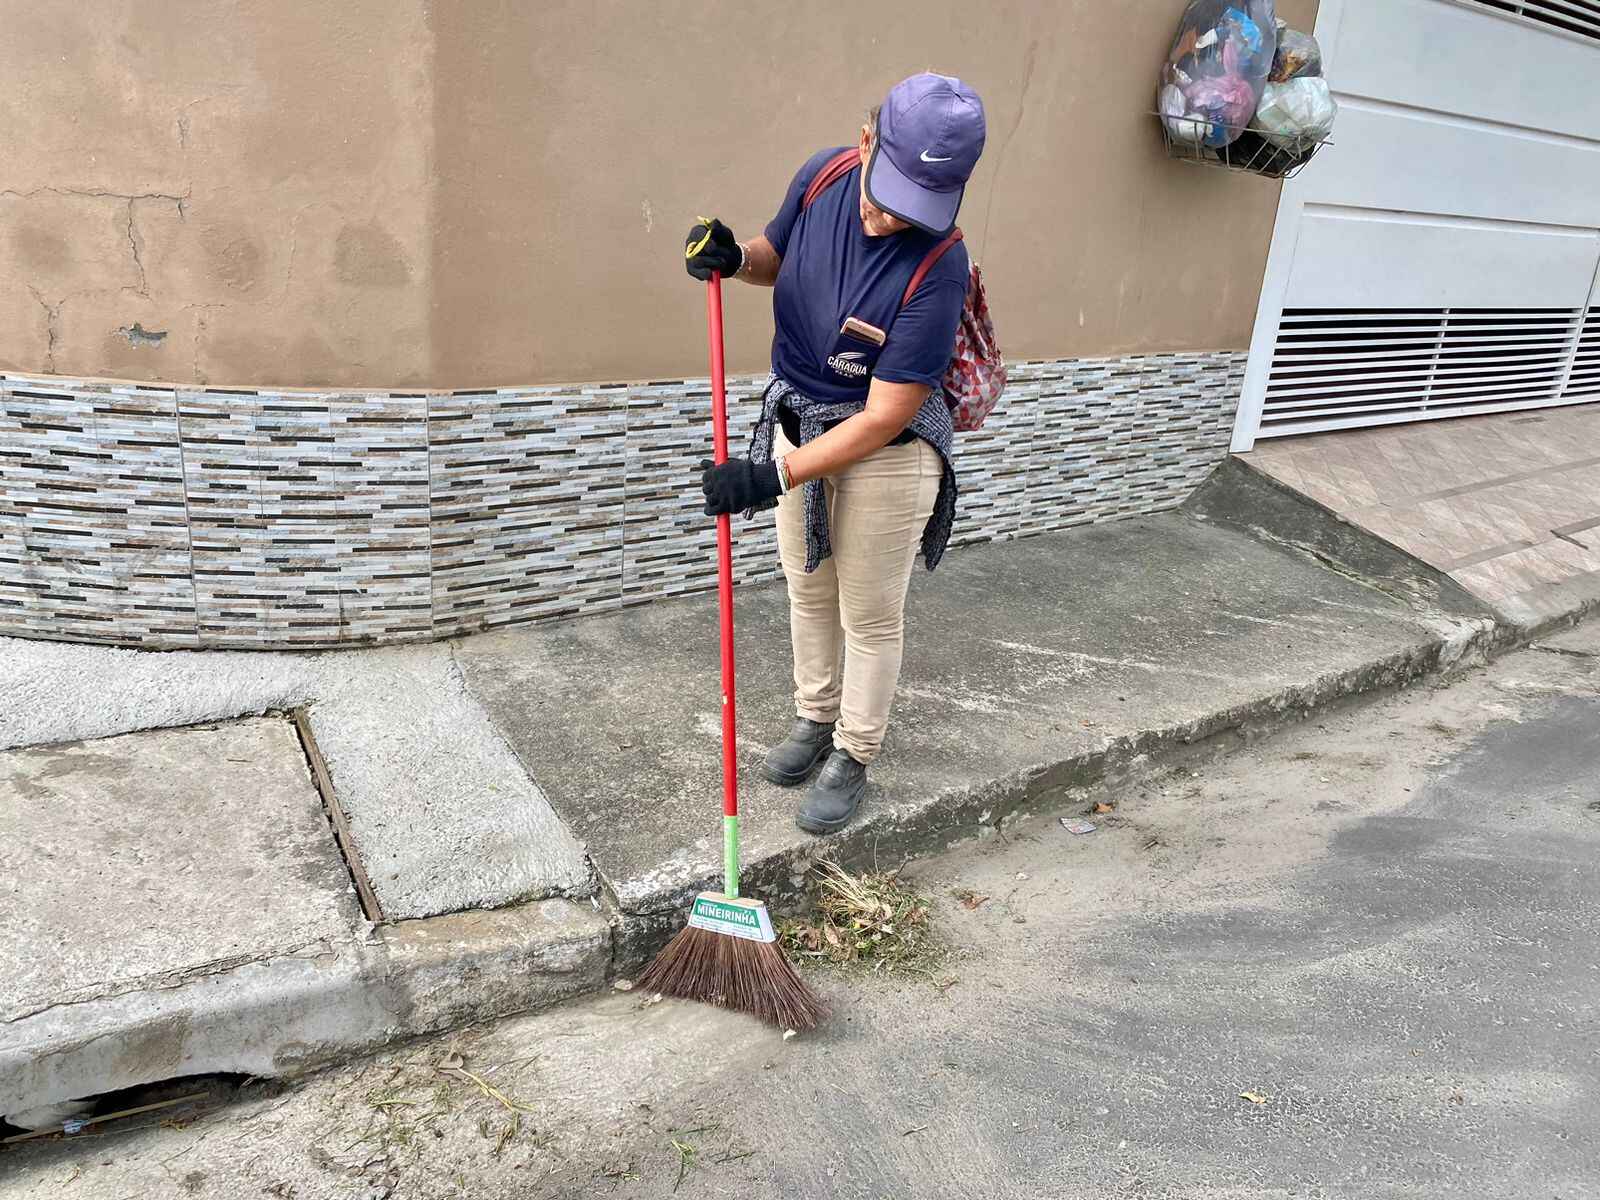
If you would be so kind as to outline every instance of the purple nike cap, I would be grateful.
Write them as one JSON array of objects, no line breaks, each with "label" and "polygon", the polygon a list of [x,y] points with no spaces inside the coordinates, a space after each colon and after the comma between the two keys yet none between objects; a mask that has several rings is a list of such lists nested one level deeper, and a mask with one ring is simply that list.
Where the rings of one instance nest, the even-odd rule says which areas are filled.
[{"label": "purple nike cap", "polygon": [[879,208],[927,232],[942,237],[953,229],[966,184],[983,150],[986,136],[986,121],[982,101],[974,91],[957,78],[924,72],[902,81],[891,89],[881,108],[875,146],[866,173],[867,198]]}]

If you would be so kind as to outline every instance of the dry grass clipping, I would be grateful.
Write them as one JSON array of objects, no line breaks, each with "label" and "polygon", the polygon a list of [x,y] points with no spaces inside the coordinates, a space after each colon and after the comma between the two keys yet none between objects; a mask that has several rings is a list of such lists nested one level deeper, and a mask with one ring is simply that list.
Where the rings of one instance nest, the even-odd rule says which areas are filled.
[{"label": "dry grass clipping", "polygon": [[[345,1169],[365,1168],[394,1159],[418,1160],[428,1140],[419,1136],[425,1132],[439,1134],[439,1126],[449,1124],[458,1113],[476,1115],[479,1135],[494,1144],[491,1153],[498,1158],[511,1144],[521,1142],[541,1148],[550,1140],[530,1129],[522,1119],[536,1111],[487,1079],[497,1066],[480,1072],[467,1069],[461,1055],[451,1052],[439,1063],[409,1062],[393,1067],[381,1084],[366,1091],[364,1099],[370,1112],[364,1126],[353,1139],[336,1146],[341,1158],[328,1157],[330,1162]],[[344,1160],[358,1148],[364,1148],[370,1157],[358,1163]],[[515,1065],[532,1061],[533,1055]]]},{"label": "dry grass clipping", "polygon": [[779,932],[785,949],[799,961],[861,967],[883,973],[905,970],[930,975],[929,966],[943,957],[944,952],[931,930],[929,902],[910,888],[893,871],[855,876],[831,861],[823,861],[813,871],[816,899],[816,915],[784,922]]}]

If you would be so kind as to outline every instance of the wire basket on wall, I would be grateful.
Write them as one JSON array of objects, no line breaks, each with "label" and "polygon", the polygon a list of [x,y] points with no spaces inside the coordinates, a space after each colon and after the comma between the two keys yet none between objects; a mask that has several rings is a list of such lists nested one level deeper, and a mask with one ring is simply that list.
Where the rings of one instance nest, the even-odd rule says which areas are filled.
[{"label": "wire basket on wall", "polygon": [[1156,113],[1169,156],[1184,162],[1248,172],[1274,179],[1290,179],[1304,168],[1324,146],[1333,144],[1328,139],[1304,138],[1296,140],[1289,148],[1279,147],[1266,139],[1259,131],[1246,127],[1222,126],[1235,136],[1227,147],[1214,148],[1192,140],[1175,137],[1165,117]]}]

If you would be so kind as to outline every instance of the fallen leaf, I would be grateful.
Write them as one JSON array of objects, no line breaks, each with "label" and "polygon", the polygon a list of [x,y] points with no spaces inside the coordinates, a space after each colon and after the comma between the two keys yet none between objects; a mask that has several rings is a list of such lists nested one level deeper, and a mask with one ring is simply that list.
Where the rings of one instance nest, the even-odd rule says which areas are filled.
[{"label": "fallen leaf", "polygon": [[1097,802],[1094,808],[1094,812],[1101,815],[1110,813],[1114,811],[1114,806],[1110,803],[1102,801],[1103,802]]},{"label": "fallen leaf", "polygon": [[1270,1098],[1252,1091],[1240,1092],[1240,1098],[1244,1099],[1258,1106],[1262,1106],[1268,1103]]},{"label": "fallen leaf", "polygon": [[983,904],[989,901],[990,897],[986,895],[980,895],[969,891],[960,897],[963,907],[969,910],[975,910]]}]

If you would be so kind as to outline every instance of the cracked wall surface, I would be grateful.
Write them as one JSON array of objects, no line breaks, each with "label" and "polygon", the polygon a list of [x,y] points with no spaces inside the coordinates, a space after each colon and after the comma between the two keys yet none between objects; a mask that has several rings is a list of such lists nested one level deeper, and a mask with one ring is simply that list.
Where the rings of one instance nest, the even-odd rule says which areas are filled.
[{"label": "cracked wall surface", "polygon": [[[1155,72],[1184,0],[961,3],[957,0],[899,0],[875,7],[868,31],[858,5],[832,0],[787,8],[706,0],[624,3],[356,0],[336,5],[256,0],[207,7],[0,0],[8,47],[0,104],[0,369],[219,385],[467,388],[587,380],[680,377],[704,370],[703,309],[680,264],[681,235],[694,215],[711,208],[742,233],[756,233],[772,214],[794,169],[816,148],[853,139],[864,109],[900,76],[930,66],[965,76],[986,96],[989,148],[969,188],[961,222],[987,279],[1004,349],[1016,359],[1053,359],[1246,346],[1279,189],[1269,181],[1169,162],[1150,113]],[[760,370],[770,336],[769,296],[740,287],[729,295],[730,359],[735,370]],[[1316,0],[1279,0],[1280,16],[1309,29]],[[126,336],[135,327],[168,334],[158,341]],[[703,70],[707,46],[730,47]]]},{"label": "cracked wall surface", "polygon": [[[0,2],[7,43],[6,80],[0,103],[0,369],[194,383],[354,385],[375,379],[396,387],[422,381],[429,373],[432,45],[420,0],[354,0],[334,6],[249,0],[222,6]],[[352,239],[381,249],[352,259],[341,248]]]}]

